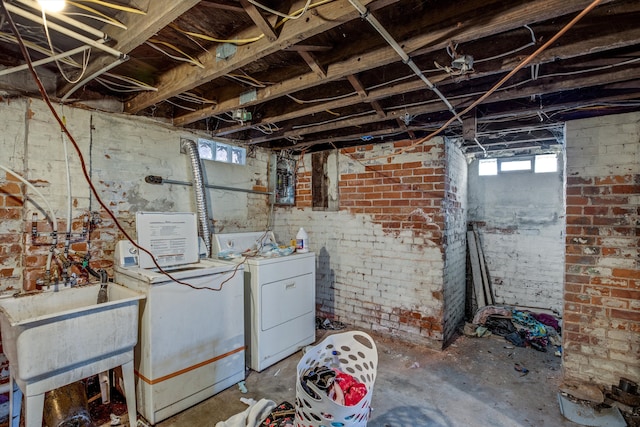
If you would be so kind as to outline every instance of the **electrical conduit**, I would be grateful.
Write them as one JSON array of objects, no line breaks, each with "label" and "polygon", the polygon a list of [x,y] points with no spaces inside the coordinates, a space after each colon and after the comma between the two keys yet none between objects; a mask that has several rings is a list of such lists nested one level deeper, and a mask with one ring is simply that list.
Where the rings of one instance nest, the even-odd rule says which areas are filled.
[{"label": "electrical conduit", "polygon": [[352,6],[360,13],[361,17],[371,24],[372,26],[395,51],[410,68],[443,102],[454,116],[462,123],[462,120],[456,112],[454,107],[432,82],[427,78],[408,55],[383,26],[369,11],[368,9],[357,0],[349,0]]}]

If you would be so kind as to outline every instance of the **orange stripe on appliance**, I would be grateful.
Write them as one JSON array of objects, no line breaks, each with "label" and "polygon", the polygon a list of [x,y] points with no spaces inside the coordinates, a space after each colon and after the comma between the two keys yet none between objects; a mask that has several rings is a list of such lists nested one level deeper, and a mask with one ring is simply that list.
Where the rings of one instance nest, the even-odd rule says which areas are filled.
[{"label": "orange stripe on appliance", "polygon": [[145,382],[151,385],[159,383],[170,379],[212,363],[242,351],[246,349],[246,346],[243,346],[217,356],[211,359],[201,362],[197,364],[180,370],[175,372],[152,380],[147,378],[141,374],[137,371],[135,371],[135,375]]}]

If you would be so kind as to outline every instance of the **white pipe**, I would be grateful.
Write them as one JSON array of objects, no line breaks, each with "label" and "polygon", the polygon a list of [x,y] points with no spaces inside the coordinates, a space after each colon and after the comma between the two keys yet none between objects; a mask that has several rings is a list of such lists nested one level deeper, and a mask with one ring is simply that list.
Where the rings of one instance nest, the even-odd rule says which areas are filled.
[{"label": "white pipe", "polygon": [[[70,164],[68,154],[67,146],[67,142],[64,130],[61,130],[61,134],[63,149],[65,160],[66,171],[67,191],[67,223],[65,239],[64,254],[66,256],[68,256],[70,242],[70,238],[72,229],[72,204],[71,181]],[[63,122],[66,121],[63,115]]]},{"label": "white pipe", "polygon": [[[75,27],[87,33],[91,34],[104,40],[108,40],[109,36],[105,33],[81,22],[57,12],[45,11],[46,14],[66,23]],[[29,0],[17,0],[18,2],[28,6],[40,12],[42,9],[37,1]]]},{"label": "white pipe", "polygon": [[123,55],[117,59],[112,63],[106,66],[92,74],[86,77],[82,80],[78,82],[62,97],[61,102],[65,102],[73,93],[88,82],[117,66],[129,59],[128,55]]},{"label": "white pipe", "polygon": [[[103,44],[99,41],[93,40],[52,22],[47,22],[48,27],[60,33],[86,44],[104,51],[116,57],[126,56],[117,50]],[[29,12],[19,8],[11,4],[6,4],[5,2],[4,7],[10,12],[23,17],[39,24],[45,25],[42,18]]]},{"label": "white pipe", "polygon": [[50,220],[52,224],[53,232],[53,237],[54,235],[52,246],[50,249],[47,260],[46,269],[47,275],[50,271],[54,247],[57,245],[57,222],[56,218],[55,213],[52,208],[48,201],[36,187],[27,180],[10,169],[0,164],[0,169],[12,175],[26,185],[41,198],[49,212]]},{"label": "white pipe", "polygon": [[[394,50],[419,78],[443,101],[449,110],[454,116],[459,116],[458,115],[451,103],[447,99],[423,73],[416,65],[408,55],[383,26],[358,0],[349,0],[352,6],[360,13],[361,17],[369,22],[372,26]],[[457,120],[462,124],[462,119],[457,117]]]},{"label": "white pipe", "polygon": [[[77,48],[51,56],[35,61],[31,61],[34,67],[46,64],[64,58],[71,56],[91,48],[88,46],[82,46]],[[0,70],[0,76],[2,76],[10,74],[28,69],[28,64],[23,64],[10,68]]]}]

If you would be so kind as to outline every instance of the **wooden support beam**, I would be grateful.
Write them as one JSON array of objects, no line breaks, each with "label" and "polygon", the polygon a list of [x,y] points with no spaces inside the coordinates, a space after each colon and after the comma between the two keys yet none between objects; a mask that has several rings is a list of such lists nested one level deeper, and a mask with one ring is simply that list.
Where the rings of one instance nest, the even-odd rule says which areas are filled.
[{"label": "wooden support beam", "polygon": [[409,135],[411,140],[415,140],[416,138],[416,136],[414,132],[408,128],[408,127],[404,121],[400,118],[396,118],[396,121],[401,129],[405,130]]},{"label": "wooden support beam", "polygon": [[298,53],[305,61],[307,64],[319,77],[324,78],[326,77],[326,72],[317,60],[317,58],[310,52],[302,50],[298,51]]},{"label": "wooden support beam", "polygon": [[352,74],[346,76],[347,79],[358,94],[363,99],[367,97],[367,93],[362,83],[358,78],[358,77]]},{"label": "wooden support beam", "polygon": [[218,3],[214,1],[208,0],[206,1],[200,1],[200,5],[204,7],[214,8],[217,9],[230,11],[244,13],[245,9],[242,7],[237,6]]},{"label": "wooden support beam", "polygon": [[474,141],[476,137],[477,128],[476,109],[474,109],[462,117],[462,129],[463,139],[466,141]]},{"label": "wooden support beam", "polygon": [[[553,78],[549,79],[552,83],[545,83],[545,79],[536,80],[536,84],[525,85],[516,90],[502,91],[496,92],[487,99],[481,105],[490,103],[527,97],[541,92],[548,93],[581,88],[595,85],[605,80],[609,82],[623,81],[640,78],[640,69],[625,69],[615,72],[606,71],[606,77],[603,74],[585,77],[578,75],[572,80],[563,80],[557,81]],[[294,137],[354,126],[361,126],[380,121],[378,115],[367,115],[315,126],[309,126],[304,128],[283,132],[275,133],[271,135],[258,138],[251,139],[249,143],[261,143],[273,139],[279,139],[285,137]],[[386,114],[388,118],[398,118],[408,113],[417,115],[430,113],[447,111],[446,107],[436,101],[432,103],[414,107],[399,107],[393,110],[388,110]],[[475,99],[469,99],[456,107],[460,108],[469,105]]]},{"label": "wooden support beam", "polygon": [[[580,10],[589,4],[589,0],[577,0],[570,2],[563,0],[541,0],[532,5],[528,3],[515,5],[501,15],[500,20],[496,20],[494,15],[476,18],[483,23],[486,19],[487,25],[467,27],[464,26],[458,29],[444,28],[424,33],[404,41],[403,48],[408,54],[428,46],[430,51],[445,49],[452,37],[458,42],[472,41],[516,28],[556,17],[560,14],[568,14]],[[266,91],[259,92],[256,100],[244,104],[245,107],[258,104],[330,81],[334,81],[347,76],[398,61],[399,57],[391,47],[384,46],[327,66],[326,78],[321,78],[314,73],[296,77],[282,82]],[[200,110],[175,118],[174,125],[181,126],[215,115],[225,113],[238,107],[237,94],[229,92],[220,95],[221,102],[214,108]],[[615,0],[603,0],[604,4]]]},{"label": "wooden support beam", "polygon": [[[275,42],[271,42],[264,38],[253,43],[249,43],[238,47],[235,55],[223,61],[217,61],[215,48],[197,57],[205,67],[204,69],[185,64],[173,68],[159,77],[156,83],[159,91],[142,93],[125,103],[125,110],[129,113],[136,113],[147,107],[223,76],[254,61],[272,54],[286,47],[293,45],[358,17],[358,13],[348,0],[338,0],[317,7],[306,19],[290,20],[285,23],[280,30],[279,37]],[[220,108],[206,108],[194,114],[204,118],[223,113]],[[362,4],[374,9],[378,3],[388,5],[390,0],[360,0]],[[253,28],[236,35],[238,39],[256,36]],[[200,119],[191,120],[189,116],[184,120],[179,120],[180,126]],[[238,107],[239,103],[238,98],[234,97],[232,110]],[[303,7],[306,1],[299,0],[296,4]],[[160,6],[163,2],[155,1],[150,4],[156,4]]]},{"label": "wooden support beam", "polygon": [[251,3],[247,0],[240,0],[241,5],[245,11],[253,21],[260,30],[266,36],[269,41],[273,42],[277,39],[277,35],[274,29],[261,13],[256,6]]},{"label": "wooden support beam", "polygon": [[[621,33],[608,35],[550,48],[539,55],[535,62],[541,64],[570,59],[591,53],[601,52],[610,49],[616,49],[640,43],[640,27],[632,28]],[[337,109],[357,104],[363,101],[361,97],[353,96],[330,102],[317,104],[295,109],[289,112],[269,117],[272,124],[318,113],[330,109]],[[386,98],[397,94],[408,93],[424,89],[424,84],[420,79],[415,79],[369,91],[365,100],[374,100]],[[478,71],[467,76],[470,81],[481,78],[509,71],[513,68],[513,61],[507,58],[500,67],[482,72]],[[446,92],[446,85],[451,79],[446,73],[429,77],[434,84],[444,82],[438,87]],[[237,126],[219,129],[215,134],[222,136],[241,131],[247,127]],[[434,112],[432,107],[425,109],[423,113]]]},{"label": "wooden support beam", "polygon": [[[112,47],[121,52],[127,54],[150,38],[173,21],[199,3],[201,0],[174,0],[170,2],[150,1],[145,15],[133,14],[125,14],[120,18],[126,26],[126,29],[107,25],[102,29],[116,43]],[[104,69],[114,61],[112,56],[102,55],[98,57],[93,57],[83,75],[90,76]],[[76,85],[68,83],[60,88],[57,92],[63,96]]]},{"label": "wooden support beam", "polygon": [[287,47],[282,50],[289,51],[294,51],[299,52],[297,51],[316,52],[324,52],[333,49],[333,47],[329,46],[314,45],[302,44],[299,44]]},{"label": "wooden support beam", "polygon": [[386,114],[384,110],[378,101],[372,101],[370,104],[375,110],[378,117],[383,119],[386,118]]},{"label": "wooden support beam", "polygon": [[472,231],[467,231],[467,238],[469,257],[471,265],[473,286],[474,292],[476,299],[477,307],[481,308],[487,305],[487,302],[485,297],[479,259],[478,258],[477,245],[475,235]]}]

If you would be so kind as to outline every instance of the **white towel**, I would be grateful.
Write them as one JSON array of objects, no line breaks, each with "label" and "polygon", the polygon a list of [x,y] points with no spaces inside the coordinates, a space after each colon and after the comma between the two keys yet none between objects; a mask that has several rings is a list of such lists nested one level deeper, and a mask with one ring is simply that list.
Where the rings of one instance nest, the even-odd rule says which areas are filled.
[{"label": "white towel", "polygon": [[246,410],[231,417],[227,420],[218,422],[214,427],[259,427],[260,423],[265,419],[276,406],[276,402],[266,399],[262,399],[256,402],[251,402],[249,407]]}]

